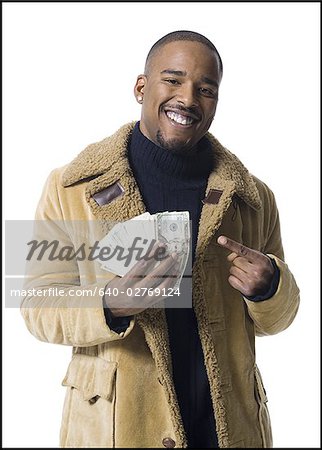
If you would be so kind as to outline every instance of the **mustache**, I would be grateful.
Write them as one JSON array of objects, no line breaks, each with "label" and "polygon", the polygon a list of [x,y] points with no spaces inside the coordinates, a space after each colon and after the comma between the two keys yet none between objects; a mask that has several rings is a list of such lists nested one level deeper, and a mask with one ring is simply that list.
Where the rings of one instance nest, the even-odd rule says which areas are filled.
[{"label": "mustache", "polygon": [[198,108],[196,106],[195,108],[193,107],[188,108],[181,105],[181,104],[178,104],[174,105],[166,105],[162,107],[163,111],[167,109],[167,108],[172,109],[179,110],[186,113],[186,114],[190,114],[194,116],[199,120],[201,119],[201,114]]}]

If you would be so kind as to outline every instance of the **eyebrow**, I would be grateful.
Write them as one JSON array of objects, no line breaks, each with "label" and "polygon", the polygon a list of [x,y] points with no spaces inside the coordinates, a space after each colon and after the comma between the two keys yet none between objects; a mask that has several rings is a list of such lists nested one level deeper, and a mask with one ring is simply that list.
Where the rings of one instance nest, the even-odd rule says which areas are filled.
[{"label": "eyebrow", "polygon": [[[166,69],[162,71],[161,70],[161,74],[166,74],[180,76],[185,76],[188,74],[184,71],[182,71],[171,69]],[[205,76],[204,75],[201,79],[202,82],[218,87],[218,82]]]},{"label": "eyebrow", "polygon": [[188,74],[184,71],[180,71],[172,69],[166,69],[162,71],[161,70],[161,74],[168,74],[180,76],[185,76]]},{"label": "eyebrow", "polygon": [[204,82],[211,85],[218,87],[218,82],[214,80],[204,76],[200,79]]}]

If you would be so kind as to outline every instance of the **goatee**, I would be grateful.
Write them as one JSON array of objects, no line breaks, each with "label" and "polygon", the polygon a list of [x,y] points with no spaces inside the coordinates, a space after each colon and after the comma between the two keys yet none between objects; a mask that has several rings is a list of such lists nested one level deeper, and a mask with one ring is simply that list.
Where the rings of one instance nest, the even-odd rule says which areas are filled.
[{"label": "goatee", "polygon": [[162,133],[159,129],[156,135],[156,139],[158,143],[159,146],[176,154],[181,155],[194,153],[195,147],[193,148],[185,147],[185,143],[184,145],[181,140],[175,139],[171,139],[167,140],[163,137]]}]

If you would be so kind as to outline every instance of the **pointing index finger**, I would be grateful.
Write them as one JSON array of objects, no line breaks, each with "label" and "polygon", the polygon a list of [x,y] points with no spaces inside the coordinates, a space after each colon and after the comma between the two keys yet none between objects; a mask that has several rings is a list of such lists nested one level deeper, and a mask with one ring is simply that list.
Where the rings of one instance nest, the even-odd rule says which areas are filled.
[{"label": "pointing index finger", "polygon": [[242,244],[224,236],[220,236],[217,240],[218,244],[219,244],[223,247],[235,253],[239,256],[245,257],[247,259],[251,262],[257,259],[257,252],[243,245]]}]

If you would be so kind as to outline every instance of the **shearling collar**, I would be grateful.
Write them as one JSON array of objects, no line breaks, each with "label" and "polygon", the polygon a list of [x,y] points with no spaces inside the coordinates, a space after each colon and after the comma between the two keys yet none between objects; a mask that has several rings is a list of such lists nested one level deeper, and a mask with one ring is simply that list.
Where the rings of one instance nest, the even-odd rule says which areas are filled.
[{"label": "shearling collar", "polygon": [[[69,164],[65,170],[62,183],[66,187],[83,180],[101,175],[109,171],[112,166],[115,173],[121,174],[129,170],[129,166],[127,156],[127,146],[130,135],[136,122],[132,122],[123,126],[115,133],[111,136],[104,139],[87,147]],[[210,140],[215,155],[216,165],[216,169],[210,175],[208,182],[207,193],[211,189],[217,189],[222,190],[227,187],[245,201],[248,205],[257,210],[261,208],[261,202],[257,188],[251,175],[238,158],[225,148],[209,133],[205,136]]]}]

